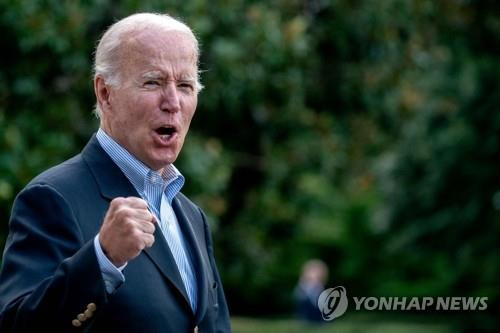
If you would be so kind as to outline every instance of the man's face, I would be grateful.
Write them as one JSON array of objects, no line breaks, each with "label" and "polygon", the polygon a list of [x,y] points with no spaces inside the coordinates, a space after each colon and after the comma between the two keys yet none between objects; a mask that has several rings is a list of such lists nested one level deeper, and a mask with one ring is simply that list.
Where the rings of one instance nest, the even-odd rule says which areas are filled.
[{"label": "man's face", "polygon": [[175,161],[181,149],[197,104],[196,78],[197,74],[196,56],[193,41],[187,34],[175,31],[161,32],[146,32],[136,33],[124,43],[120,53],[120,64],[119,87],[108,87],[109,94],[106,102],[102,108],[101,125],[106,132],[110,136],[137,158],[154,170],[158,170]]}]

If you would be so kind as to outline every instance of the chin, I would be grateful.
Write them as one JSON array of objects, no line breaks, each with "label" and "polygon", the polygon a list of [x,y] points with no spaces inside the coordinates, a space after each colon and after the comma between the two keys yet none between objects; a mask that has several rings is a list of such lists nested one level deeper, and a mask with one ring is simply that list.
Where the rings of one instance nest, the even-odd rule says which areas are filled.
[{"label": "chin", "polygon": [[177,155],[173,156],[171,156],[160,158],[155,161],[154,160],[154,164],[157,168],[155,169],[160,169],[166,166],[175,162],[177,158]]},{"label": "chin", "polygon": [[173,149],[173,147],[167,147],[169,148],[157,149],[151,150],[146,157],[149,162],[149,167],[155,170],[158,170],[166,166],[175,162],[180,152],[176,149]]}]

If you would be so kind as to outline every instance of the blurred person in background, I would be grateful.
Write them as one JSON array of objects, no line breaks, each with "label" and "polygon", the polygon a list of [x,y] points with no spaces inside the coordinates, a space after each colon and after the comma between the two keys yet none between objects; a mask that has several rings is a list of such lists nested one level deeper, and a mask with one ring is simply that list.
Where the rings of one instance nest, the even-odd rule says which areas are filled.
[{"label": "blurred person in background", "polygon": [[198,78],[198,43],[191,29],[183,23],[167,15],[142,13],[129,16],[112,25],[102,36],[95,53],[94,88],[97,100],[96,112],[100,119],[100,127],[80,154],[44,172],[31,181],[18,195],[13,205],[0,274],[0,332],[7,332],[198,332],[230,332],[228,309],[213,255],[212,241],[204,212],[180,192],[185,179],[173,164],[181,149],[197,104],[197,95],[201,88]]},{"label": "blurred person in background", "polygon": [[322,316],[317,304],[319,296],[325,288],[325,284],[328,278],[328,269],[325,263],[318,259],[311,259],[303,265],[299,281],[294,291],[294,296],[296,311],[298,318],[310,323],[324,323]]}]

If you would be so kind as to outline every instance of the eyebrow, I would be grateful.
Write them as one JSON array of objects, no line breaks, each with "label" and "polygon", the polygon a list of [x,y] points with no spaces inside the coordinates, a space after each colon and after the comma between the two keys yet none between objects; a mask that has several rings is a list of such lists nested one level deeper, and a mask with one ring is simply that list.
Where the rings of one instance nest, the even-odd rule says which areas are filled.
[{"label": "eyebrow", "polygon": [[[164,76],[163,75],[160,71],[150,71],[142,74],[142,78],[147,79],[160,79]],[[195,82],[197,81],[196,77],[193,76],[188,74],[184,74],[186,75],[181,75],[178,80],[178,81],[191,82]]]},{"label": "eyebrow", "polygon": [[192,76],[181,76],[179,79],[179,81],[186,82],[190,82],[192,83],[196,82],[196,78]]},{"label": "eyebrow", "polygon": [[142,76],[143,78],[148,79],[157,79],[162,77],[162,73],[159,71],[148,71],[150,72],[143,73]]}]

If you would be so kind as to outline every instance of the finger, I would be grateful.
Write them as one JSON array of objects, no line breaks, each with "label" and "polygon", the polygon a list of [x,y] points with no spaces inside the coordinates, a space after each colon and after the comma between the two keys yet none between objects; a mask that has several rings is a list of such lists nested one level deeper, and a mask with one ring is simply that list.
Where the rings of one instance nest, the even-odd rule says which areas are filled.
[{"label": "finger", "polygon": [[125,202],[127,203],[129,207],[143,209],[148,209],[148,205],[146,201],[144,199],[137,197],[130,196],[130,197],[125,198]]},{"label": "finger", "polygon": [[154,236],[152,234],[148,234],[144,233],[143,236],[144,246],[148,248],[152,246],[155,240]]},{"label": "finger", "polygon": [[129,214],[130,217],[138,221],[145,221],[149,222],[154,223],[155,219],[153,214],[148,210],[147,209],[143,209],[131,208]]},{"label": "finger", "polygon": [[149,222],[140,222],[138,225],[138,226],[144,233],[153,234],[155,231],[155,226],[153,223]]}]

